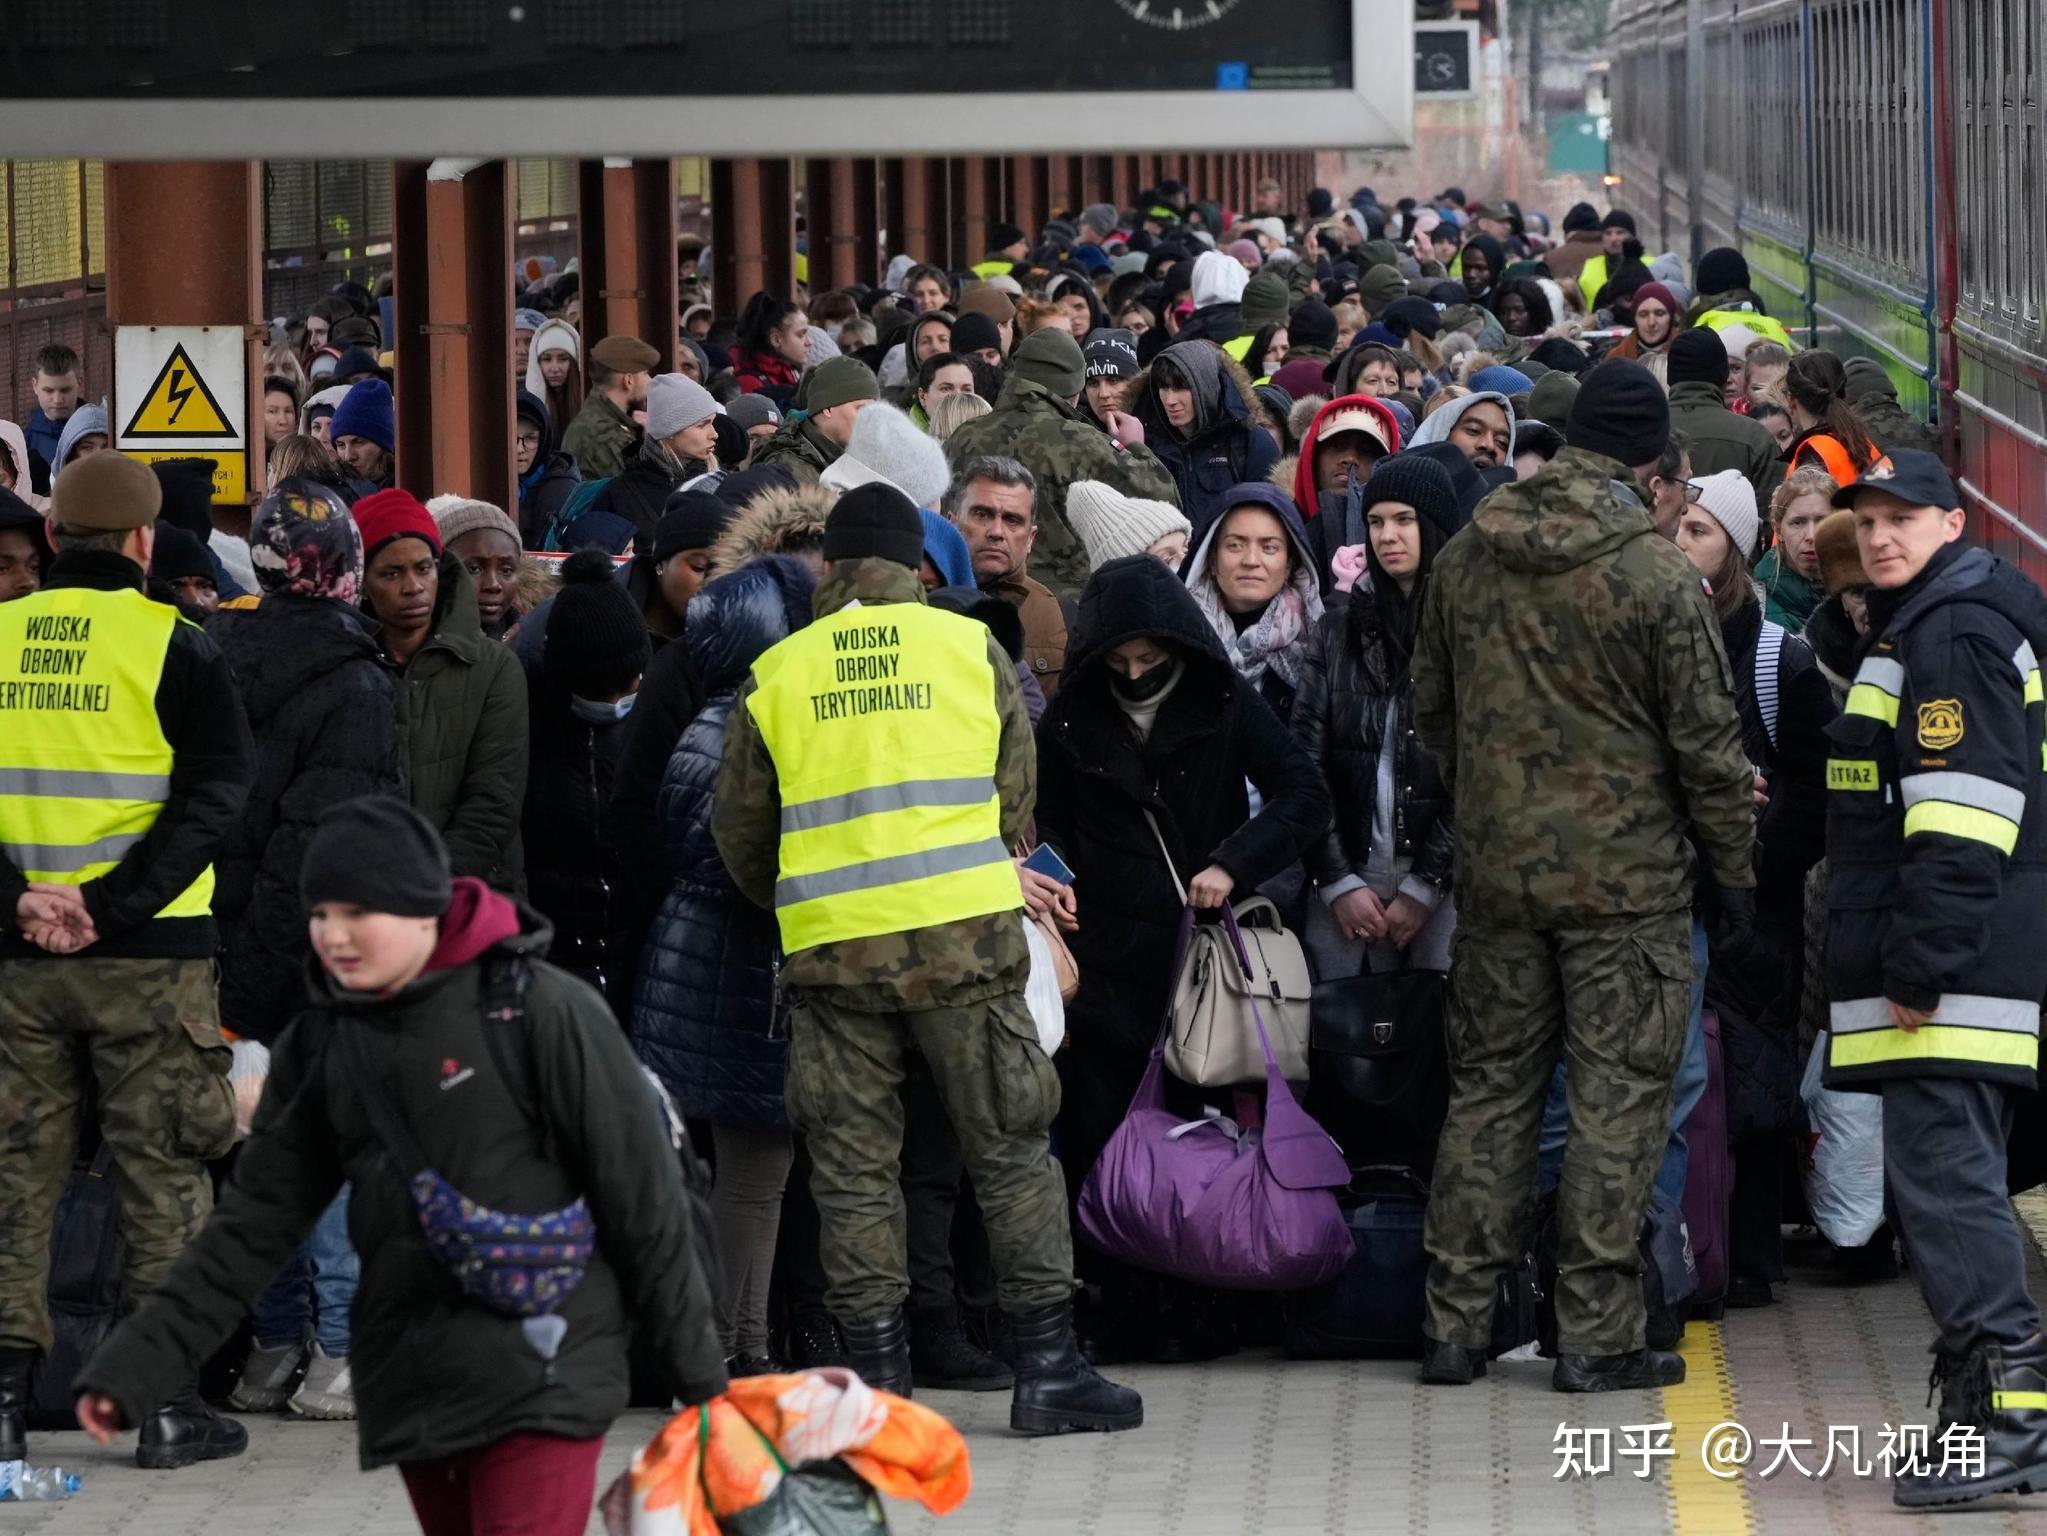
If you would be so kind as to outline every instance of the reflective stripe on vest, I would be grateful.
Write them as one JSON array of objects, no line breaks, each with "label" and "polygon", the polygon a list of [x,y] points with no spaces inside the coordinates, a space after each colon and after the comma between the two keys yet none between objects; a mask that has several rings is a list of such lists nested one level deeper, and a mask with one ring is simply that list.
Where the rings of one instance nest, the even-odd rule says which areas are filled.
[{"label": "reflective stripe on vest", "polygon": [[783,641],[760,658],[747,707],[774,762],[782,806],[775,907],[785,953],[844,940],[907,931],[1020,908],[1021,890],[1002,839],[996,775],[1001,729],[985,626],[917,603],[844,608]]},{"label": "reflective stripe on vest", "polygon": [[2008,856],[2014,852],[2027,799],[2025,791],[1979,775],[1949,770],[1906,775],[1899,780],[1905,810],[1904,837],[1934,833],[1990,844]]},{"label": "reflective stripe on vest", "polygon": [[1598,297],[1608,282],[1608,257],[1602,252],[1588,258],[1581,269],[1578,280],[1579,290],[1588,314],[1597,307]]},{"label": "reflective stripe on vest", "polygon": [[1910,1033],[1894,1026],[1888,1001],[1881,997],[1835,1002],[1830,1007],[1829,1068],[1851,1068],[1930,1060],[2036,1070],[2039,1048],[2040,1005],[2024,1000],[1964,994],[1943,994],[1931,1022]]},{"label": "reflective stripe on vest", "polygon": [[1905,674],[1901,663],[1887,657],[1871,656],[1860,664],[1843,707],[1843,713],[1877,719],[1894,728],[1897,722]]},{"label": "reflective stripe on vest", "polygon": [[[174,609],[135,592],[61,587],[0,605],[0,846],[29,879],[76,886],[106,874],[151,831],[169,794],[174,755],[157,716],[156,694],[178,617]],[[210,867],[156,916],[181,919],[208,916],[215,878]]]}]

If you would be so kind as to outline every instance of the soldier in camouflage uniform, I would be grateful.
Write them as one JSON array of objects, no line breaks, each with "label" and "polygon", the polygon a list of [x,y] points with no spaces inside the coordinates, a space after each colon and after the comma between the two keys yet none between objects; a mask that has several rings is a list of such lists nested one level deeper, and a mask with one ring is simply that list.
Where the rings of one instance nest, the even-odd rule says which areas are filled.
[{"label": "soldier in camouflage uniform", "polygon": [[1099,481],[1132,496],[1181,504],[1171,472],[1141,443],[1123,444],[1092,426],[1076,407],[1085,384],[1085,360],[1078,344],[1067,329],[1051,326],[1030,334],[1017,350],[1008,378],[991,413],[960,426],[945,442],[946,456],[955,473],[971,459],[988,455],[1014,457],[1036,478],[1035,511],[1039,531],[1030,561],[1030,575],[1064,599],[1076,601],[1091,572],[1086,549],[1066,516],[1067,487],[1078,481]]},{"label": "soldier in camouflage uniform", "polygon": [[859,410],[879,397],[875,373],[855,357],[834,357],[806,372],[799,386],[789,418],[754,450],[750,463],[755,467],[775,465],[786,469],[802,484],[817,484],[822,473],[843,455]]},{"label": "soldier in camouflage uniform", "polygon": [[1856,357],[1845,360],[1847,395],[1854,414],[1873,443],[1886,454],[1902,450],[1940,452],[1939,436],[1933,427],[1903,408],[1898,399],[1896,386],[1881,364],[1870,358]]},{"label": "soldier in camouflage uniform", "polygon": [[761,656],[733,706],[713,810],[713,835],[734,882],[748,898],[777,912],[785,958],[778,978],[791,997],[787,1112],[808,1140],[830,1306],[859,1371],[872,1384],[909,1395],[906,1228],[899,1176],[905,1055],[924,1056],[953,1125],[984,1215],[1002,1305],[1017,1345],[1012,1427],[1030,1433],[1136,1427],[1143,1419],[1138,1394],[1102,1381],[1080,1357],[1071,1329],[1072,1257],[1062,1177],[1046,1142],[1060,1090],[1022,994],[1029,970],[1019,878],[1007,855],[1027,826],[1035,796],[1035,748],[1015,668],[996,640],[973,620],[928,608],[918,574],[925,528],[910,498],[885,483],[850,490],[827,518],[816,623]]},{"label": "soldier in camouflage uniform", "polygon": [[1681,1357],[1645,1349],[1637,1239],[1668,1128],[1673,1079],[1685,1042],[1691,981],[1689,837],[1701,848],[1728,914],[1753,910],[1751,771],[1741,751],[1729,666],[1696,571],[1653,527],[1638,480],[1668,439],[1668,401],[1646,369],[1616,361],[1587,375],[1569,417],[1568,448],[1532,478],[1497,489],[1438,557],[1415,653],[1416,724],[1452,786],[1459,837],[1448,1020],[1453,1082],[1424,1234],[1430,1257],[1423,1380],[1459,1384],[1483,1372],[1499,1272],[1525,1249],[1543,1104],[1560,1049],[1568,1061],[1570,1132],[1560,1189],[1559,1391],[1663,1386],[1684,1378]]},{"label": "soldier in camouflage uniform", "polygon": [[[58,552],[42,591],[0,607],[0,1461],[22,1459],[30,1365],[54,1343],[46,1301],[54,1213],[88,1114],[110,1148],[126,1246],[123,1303],[129,1309],[159,1286],[212,1210],[212,1187],[204,1162],[228,1151],[236,1127],[213,976],[212,862],[242,810],[254,772],[251,739],[226,661],[203,633],[142,593],[161,493],[153,473],[135,461],[108,453],[67,466],[56,482],[52,515]],[[193,1385],[141,1422],[138,1462],[168,1468],[241,1452],[244,1431],[205,1406]]]}]

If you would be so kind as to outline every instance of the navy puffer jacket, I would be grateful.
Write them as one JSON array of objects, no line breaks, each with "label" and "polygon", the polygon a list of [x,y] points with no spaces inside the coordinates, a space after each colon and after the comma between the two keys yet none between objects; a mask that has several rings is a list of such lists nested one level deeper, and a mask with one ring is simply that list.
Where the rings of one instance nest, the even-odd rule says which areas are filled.
[{"label": "navy puffer jacket", "polygon": [[673,882],[652,923],[642,957],[630,1029],[640,1058],[661,1078],[684,1115],[724,1124],[784,1124],[783,1083],[787,1041],[775,1027],[773,973],[778,947],[774,916],[741,896],[727,874],[711,832],[712,804],[730,710],[756,659],[810,620],[815,578],[800,560],[767,555],[703,587],[687,612],[691,653],[703,679],[707,701],[683,733],[670,759],[656,801],[675,871]]}]

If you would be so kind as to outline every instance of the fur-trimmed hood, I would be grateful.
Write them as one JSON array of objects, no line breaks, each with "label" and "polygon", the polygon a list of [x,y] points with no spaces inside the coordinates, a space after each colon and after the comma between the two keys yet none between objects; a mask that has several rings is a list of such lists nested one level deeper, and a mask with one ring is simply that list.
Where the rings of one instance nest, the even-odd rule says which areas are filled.
[{"label": "fur-trimmed hood", "polygon": [[514,584],[514,604],[519,615],[530,615],[544,602],[556,594],[560,586],[558,562],[541,559],[526,555],[521,558]]},{"label": "fur-trimmed hood", "polygon": [[808,554],[822,546],[826,518],[838,495],[831,487],[806,484],[792,489],[777,488],[761,493],[736,514],[712,547],[706,580],[737,570],[759,554]]}]

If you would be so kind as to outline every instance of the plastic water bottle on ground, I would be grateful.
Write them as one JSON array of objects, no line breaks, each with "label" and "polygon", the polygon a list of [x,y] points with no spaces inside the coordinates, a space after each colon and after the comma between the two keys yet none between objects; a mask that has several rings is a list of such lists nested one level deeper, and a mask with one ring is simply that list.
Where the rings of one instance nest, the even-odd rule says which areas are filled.
[{"label": "plastic water bottle on ground", "polygon": [[80,1491],[82,1484],[79,1475],[66,1473],[61,1467],[32,1466],[20,1461],[0,1462],[0,1502],[46,1502],[66,1500]]}]

